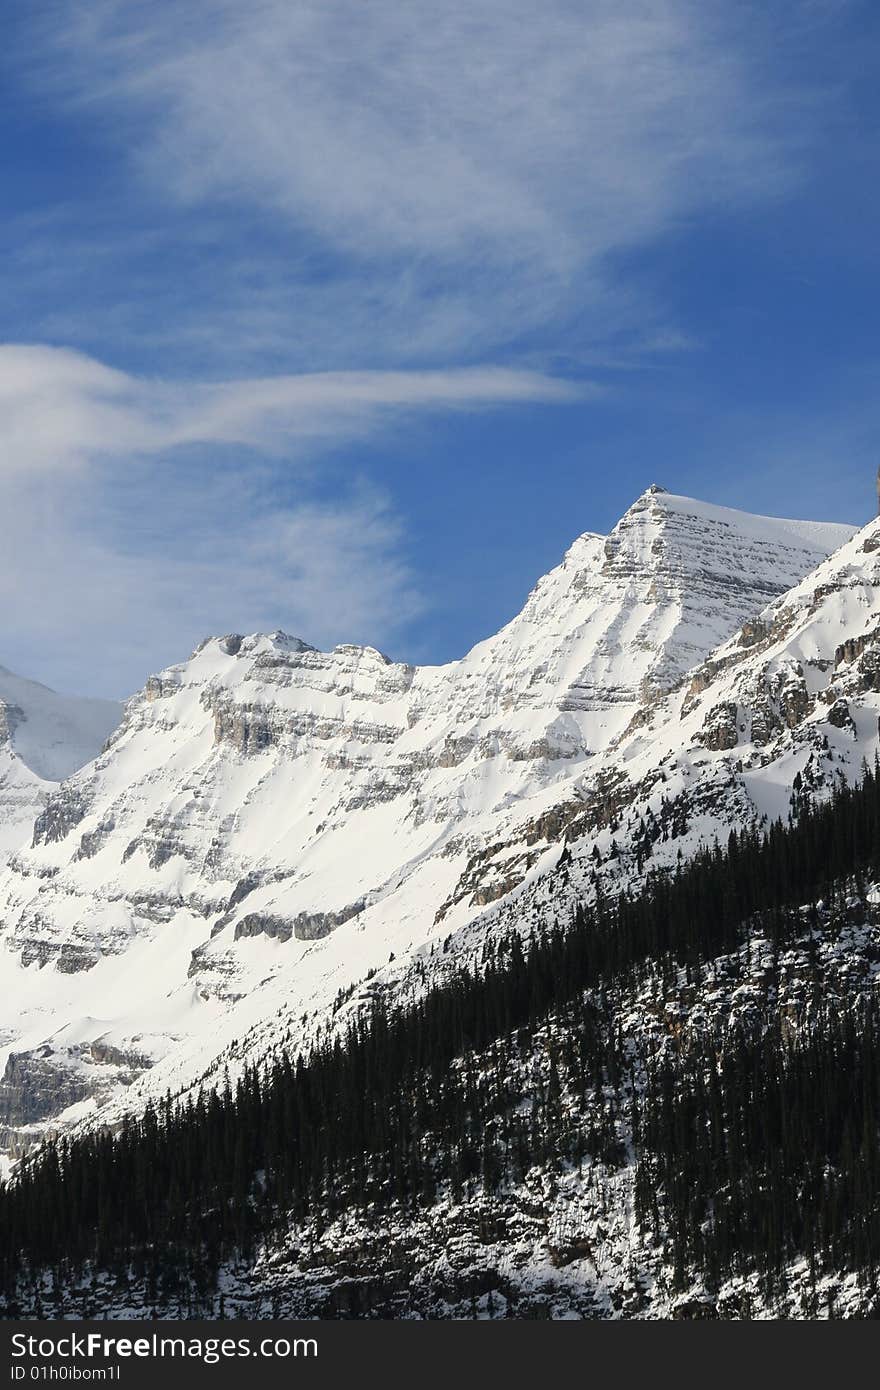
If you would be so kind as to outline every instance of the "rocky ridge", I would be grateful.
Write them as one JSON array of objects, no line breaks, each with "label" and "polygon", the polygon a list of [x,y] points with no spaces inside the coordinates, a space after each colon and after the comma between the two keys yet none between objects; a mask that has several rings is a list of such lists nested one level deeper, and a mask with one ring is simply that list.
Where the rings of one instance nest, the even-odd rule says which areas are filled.
[{"label": "rocky ridge", "polygon": [[823,557],[849,539],[850,529],[756,518],[649,489],[608,536],[582,535],[503,631],[446,668],[419,668],[392,662],[372,648],[341,646],[326,654],[282,633],[209,639],[188,661],[151,678],[98,758],[50,793],[28,844],[16,848],[0,878],[0,969],[10,1008],[0,1024],[7,1138],[20,1147],[52,1124],[103,1115],[198,1078],[233,1050],[266,1050],[279,1033],[306,1035],[342,996],[352,1006],[378,988],[399,988],[445,939],[465,952],[499,921],[564,907],[602,876],[621,883],[732,823],[784,809],[798,773],[802,785],[849,773],[877,735],[868,731],[875,560],[871,527],[823,565]]}]

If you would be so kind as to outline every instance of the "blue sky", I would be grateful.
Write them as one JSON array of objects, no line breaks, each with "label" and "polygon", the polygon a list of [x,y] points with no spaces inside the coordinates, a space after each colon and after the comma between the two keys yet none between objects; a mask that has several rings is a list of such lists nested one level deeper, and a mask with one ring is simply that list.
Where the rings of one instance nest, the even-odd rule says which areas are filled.
[{"label": "blue sky", "polygon": [[721,0],[551,0],[487,0],[404,7],[382,0],[150,0],[35,0],[6,20],[0,299],[0,663],[63,688],[123,696],[210,632],[282,626],[320,644],[367,640],[406,660],[448,660],[502,624],[581,530],[607,530],[650,482],[747,510],[838,520],[867,520],[880,448],[878,392],[880,11],[861,0],[777,0],[732,6]]}]

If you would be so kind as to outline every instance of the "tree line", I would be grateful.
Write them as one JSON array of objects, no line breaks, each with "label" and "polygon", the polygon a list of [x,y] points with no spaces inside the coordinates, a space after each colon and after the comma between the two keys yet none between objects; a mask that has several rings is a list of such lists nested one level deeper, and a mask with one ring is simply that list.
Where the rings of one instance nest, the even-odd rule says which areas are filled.
[{"label": "tree line", "polygon": [[[749,929],[784,947],[810,925],[800,906],[823,898],[832,917],[880,863],[880,768],[874,766],[856,787],[841,786],[820,806],[803,800],[795,822],[736,832],[669,874],[652,872],[639,895],[621,894],[578,906],[570,921],[487,941],[482,958],[400,1009],[381,1002],[302,1056],[284,1051],[219,1088],[152,1106],[120,1127],[49,1142],[21,1164],[14,1180],[0,1190],[0,1286],[13,1313],[28,1284],[48,1272],[59,1292],[89,1267],[138,1283],[157,1304],[184,1295],[190,1308],[204,1306],[224,1260],[250,1258],[259,1242],[303,1221],[328,1221],[343,1210],[364,1219],[395,1204],[403,1213],[516,1184],[533,1165],[625,1164],[627,1141],[635,1147],[638,1218],[667,1244],[680,1283],[696,1269],[710,1282],[753,1265],[771,1279],[799,1252],[816,1268],[854,1268],[873,1280],[880,1253],[876,1206],[878,1035],[876,1013],[855,1011],[841,1020],[818,1009],[806,1035],[792,1044],[772,1020],[757,1034],[741,1032],[717,1054],[718,1040],[650,1066],[644,1083],[639,1040],[623,1038],[616,1003],[649,972],[666,978],[738,948]],[[523,1081],[536,1049],[547,1054],[540,1083]]]}]

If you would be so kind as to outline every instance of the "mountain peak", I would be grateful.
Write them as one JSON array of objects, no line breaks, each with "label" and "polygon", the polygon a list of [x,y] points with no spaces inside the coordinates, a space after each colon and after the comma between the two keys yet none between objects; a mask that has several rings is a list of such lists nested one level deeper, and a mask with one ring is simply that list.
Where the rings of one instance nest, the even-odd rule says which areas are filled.
[{"label": "mountain peak", "polygon": [[680,494],[673,493],[653,483],[633,503],[613,529],[612,536],[628,529],[635,523],[643,526],[646,519],[685,530],[713,533],[719,536],[737,534],[746,540],[810,552],[816,556],[815,563],[832,553],[850,539],[857,529],[854,525],[777,517],[748,512]]},{"label": "mountain peak", "polygon": [[[5,1016],[3,1046],[20,1056],[35,1048],[41,1078],[55,1066],[87,1094],[115,1095],[127,1106],[203,1075],[232,1040],[319,1012],[393,956],[399,962],[558,867],[560,831],[582,813],[580,837],[590,830],[590,787],[603,778],[592,804],[607,818],[638,766],[647,775],[659,729],[648,729],[656,709],[675,739],[683,697],[659,698],[768,604],[804,578],[851,534],[850,528],[757,517],[670,494],[653,485],[606,536],[584,535],[534,588],[519,616],[460,660],[432,668],[387,662],[376,649],[345,644],[323,653],[280,631],[214,636],[193,659],[155,676],[132,702],[107,752],[57,789],[40,788],[45,804],[29,846],[18,844],[0,879],[0,925],[5,982],[37,961],[43,968]],[[703,735],[707,751],[734,734],[701,706],[687,731]],[[94,1067],[91,1044],[126,1060]],[[11,711],[13,743],[35,726]],[[854,617],[830,626],[859,636]],[[861,593],[842,596],[857,617]],[[80,1052],[71,1057],[66,1039],[75,1034]],[[146,1047],[143,1020],[155,1031]]]},{"label": "mountain peak", "polygon": [[317,651],[316,647],[299,637],[290,635],[280,628],[270,632],[255,632],[248,635],[233,632],[220,636],[209,636],[202,640],[192,654],[191,661],[208,651],[218,652],[230,657],[262,655],[268,652],[289,653],[301,653]]}]

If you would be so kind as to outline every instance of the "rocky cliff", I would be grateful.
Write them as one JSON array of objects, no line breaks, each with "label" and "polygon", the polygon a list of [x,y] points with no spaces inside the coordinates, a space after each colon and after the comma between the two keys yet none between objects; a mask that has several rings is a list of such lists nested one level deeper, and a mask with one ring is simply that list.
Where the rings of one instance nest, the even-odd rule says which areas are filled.
[{"label": "rocky cliff", "polygon": [[372,648],[342,646],[327,654],[282,633],[209,639],[187,661],[150,679],[99,756],[50,792],[29,836],[0,875],[3,1113],[19,1147],[50,1123],[115,1113],[284,1035],[305,1035],[340,1006],[407,981],[445,941],[466,952],[501,919],[567,905],[601,875],[621,882],[739,819],[785,811],[793,788],[851,772],[877,735],[872,683],[876,556],[872,527],[851,542],[849,528],[759,518],[651,490],[637,500],[608,537],[582,535],[503,631],[448,667],[420,668],[394,662]]}]

